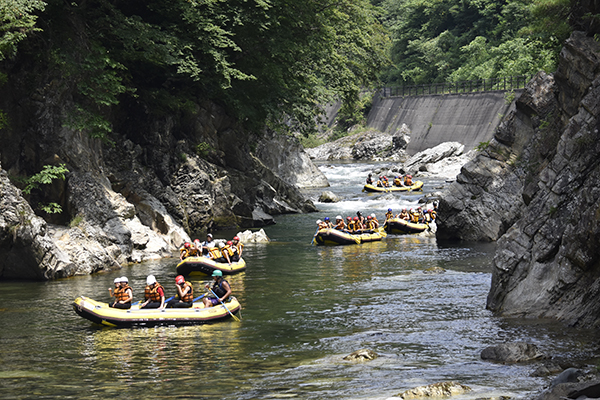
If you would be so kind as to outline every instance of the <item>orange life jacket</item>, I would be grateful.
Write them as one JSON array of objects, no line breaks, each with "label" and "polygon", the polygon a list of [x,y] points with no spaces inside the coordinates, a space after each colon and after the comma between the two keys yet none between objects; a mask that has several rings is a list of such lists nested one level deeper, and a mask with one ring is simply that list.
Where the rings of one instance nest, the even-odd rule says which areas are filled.
[{"label": "orange life jacket", "polygon": [[209,253],[210,253],[212,257],[210,258],[214,259],[217,259],[222,257],[222,254],[218,247],[214,246],[216,247],[209,248]]},{"label": "orange life jacket", "polygon": [[[121,301],[126,301],[128,297],[126,291],[129,289],[133,289],[127,284],[124,288],[119,288],[118,292],[116,288],[114,292],[116,302]],[[127,303],[131,303],[131,299],[130,298]]]},{"label": "orange life jacket", "polygon": [[187,286],[191,289],[179,300],[182,300],[184,302],[192,302],[193,298],[193,286],[189,283],[186,280],[181,288],[183,292],[184,291],[186,286]]},{"label": "orange life jacket", "polygon": [[[163,288],[161,287],[163,286],[158,283],[157,282],[153,288],[149,287],[151,286],[146,286],[145,291],[145,299],[148,300],[148,299],[153,302],[160,302],[161,298],[160,294],[158,292],[158,288]],[[164,293],[164,287],[163,289],[163,295]]]}]

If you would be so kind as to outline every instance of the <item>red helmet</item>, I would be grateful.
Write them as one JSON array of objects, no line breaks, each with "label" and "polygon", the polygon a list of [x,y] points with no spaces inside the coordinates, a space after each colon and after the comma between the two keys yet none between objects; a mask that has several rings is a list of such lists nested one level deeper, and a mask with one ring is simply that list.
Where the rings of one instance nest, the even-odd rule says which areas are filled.
[{"label": "red helmet", "polygon": [[349,216],[345,217],[348,219],[346,220],[351,220],[353,219]]},{"label": "red helmet", "polygon": [[234,243],[231,241],[227,241],[227,245],[231,245],[230,246]]},{"label": "red helmet", "polygon": [[369,215],[368,217],[367,215],[367,219],[370,220],[373,218]]},{"label": "red helmet", "polygon": [[185,248],[189,248],[190,247],[190,243],[189,242],[185,242],[184,245]]},{"label": "red helmet", "polygon": [[176,284],[181,284],[185,282],[185,280],[183,276],[181,275],[177,275],[179,276],[176,276],[175,280]]},{"label": "red helmet", "polygon": [[233,240],[239,241],[241,239],[237,236],[234,236]]},{"label": "red helmet", "polygon": [[358,221],[360,219],[358,217],[354,217],[353,219],[354,221]]},{"label": "red helmet", "polygon": [[201,241],[198,239],[194,239],[194,243],[198,243]]}]

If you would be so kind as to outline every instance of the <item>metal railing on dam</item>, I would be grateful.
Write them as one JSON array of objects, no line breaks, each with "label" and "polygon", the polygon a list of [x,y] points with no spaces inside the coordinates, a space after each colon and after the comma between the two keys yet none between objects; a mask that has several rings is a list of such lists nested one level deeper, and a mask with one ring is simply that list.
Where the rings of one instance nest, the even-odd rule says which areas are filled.
[{"label": "metal railing on dam", "polygon": [[447,94],[461,94],[494,91],[511,91],[523,89],[533,76],[523,76],[516,76],[475,80],[414,85],[409,85],[394,87],[385,87],[380,90],[380,97],[384,98],[389,97],[420,96]]}]

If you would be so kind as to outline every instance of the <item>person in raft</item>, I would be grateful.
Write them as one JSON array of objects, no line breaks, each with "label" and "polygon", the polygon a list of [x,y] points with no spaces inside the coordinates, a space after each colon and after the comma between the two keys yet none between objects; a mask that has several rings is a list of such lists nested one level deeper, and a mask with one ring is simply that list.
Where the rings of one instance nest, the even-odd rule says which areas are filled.
[{"label": "person in raft", "polygon": [[122,309],[130,309],[133,296],[132,292],[132,288],[128,285],[128,281],[127,277],[123,276],[114,280],[115,286],[114,293],[111,287],[108,289],[111,297],[115,296],[115,302],[109,303],[109,307],[117,308]]},{"label": "person in raft", "polygon": [[145,289],[145,301],[140,305],[140,309],[163,309],[165,306],[165,296],[163,287],[157,281],[154,275],[149,275],[146,280],[147,285]]},{"label": "person in raft", "polygon": [[[218,270],[214,270],[212,274],[213,280],[213,285],[211,289],[218,298],[213,297],[215,296],[208,297],[204,297],[203,301],[205,308],[214,306],[220,304],[228,299],[232,292],[231,288],[229,284],[223,277],[222,271]],[[210,284],[205,286],[209,290]]]},{"label": "person in raft", "polygon": [[167,308],[187,308],[192,307],[193,303],[193,286],[185,280],[182,275],[178,275],[175,279],[177,292],[178,294],[177,298],[170,300],[166,305]]},{"label": "person in raft", "polygon": [[180,248],[180,261],[182,261],[186,258],[190,256],[191,256],[192,248],[190,243],[189,242],[185,242],[182,248]]},{"label": "person in raft", "polygon": [[240,242],[240,238],[238,236],[234,236],[232,241],[234,246],[236,247],[238,252],[239,258],[242,258],[242,256],[244,244]]}]

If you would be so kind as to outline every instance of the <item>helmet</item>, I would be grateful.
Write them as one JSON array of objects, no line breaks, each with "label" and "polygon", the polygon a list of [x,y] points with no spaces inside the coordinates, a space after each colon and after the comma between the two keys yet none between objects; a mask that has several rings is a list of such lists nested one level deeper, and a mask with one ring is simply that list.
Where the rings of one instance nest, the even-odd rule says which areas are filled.
[{"label": "helmet", "polygon": [[342,216],[338,215],[337,217],[336,215],[336,220],[342,220],[343,219]]},{"label": "helmet", "polygon": [[114,283],[119,283],[121,282],[121,278],[119,277],[118,277],[114,279]]},{"label": "helmet", "polygon": [[372,218],[376,218],[376,216],[373,212],[371,215]]},{"label": "helmet", "polygon": [[351,220],[352,218],[349,216],[346,217],[347,220]]},{"label": "helmet", "polygon": [[223,276],[222,271],[218,270],[214,270],[211,276],[217,276],[221,277]]},{"label": "helmet", "polygon": [[367,215],[367,219],[370,220],[373,218],[369,215],[368,217]]},{"label": "helmet", "polygon": [[176,276],[175,280],[176,284],[181,284],[185,282],[185,280],[183,276],[181,275],[177,275],[179,276]]},{"label": "helmet", "polygon": [[185,248],[189,248],[190,247],[190,243],[189,242],[185,242],[184,245]]},{"label": "helmet", "polygon": [[325,217],[324,219],[325,221],[329,221],[329,217]]},{"label": "helmet", "polygon": [[227,241],[227,245],[231,246],[232,244],[233,246],[233,242],[231,241]]},{"label": "helmet", "polygon": [[128,278],[126,276],[122,276],[120,279],[120,282],[123,282],[128,283]]},{"label": "helmet", "polygon": [[318,224],[322,223],[322,222],[319,218],[316,222],[316,224]]},{"label": "helmet", "polygon": [[354,217],[353,219],[354,221],[358,221],[358,217]]},{"label": "helmet", "polygon": [[235,236],[234,235],[233,240],[235,240],[239,241],[241,239],[237,236]]},{"label": "helmet", "polygon": [[403,208],[403,211],[407,211],[407,208]]},{"label": "helmet", "polygon": [[219,242],[218,245],[219,248],[224,248],[225,246],[226,245],[222,242]]},{"label": "helmet", "polygon": [[149,275],[146,280],[147,285],[151,285],[157,282],[155,276],[153,275]]},{"label": "helmet", "polygon": [[388,212],[391,212],[393,210],[390,208],[388,208]]},{"label": "helmet", "polygon": [[208,232],[207,237],[210,237],[212,240],[213,236],[210,232],[209,234]]},{"label": "helmet", "polygon": [[201,241],[198,239],[194,239],[194,243],[198,243]]}]

